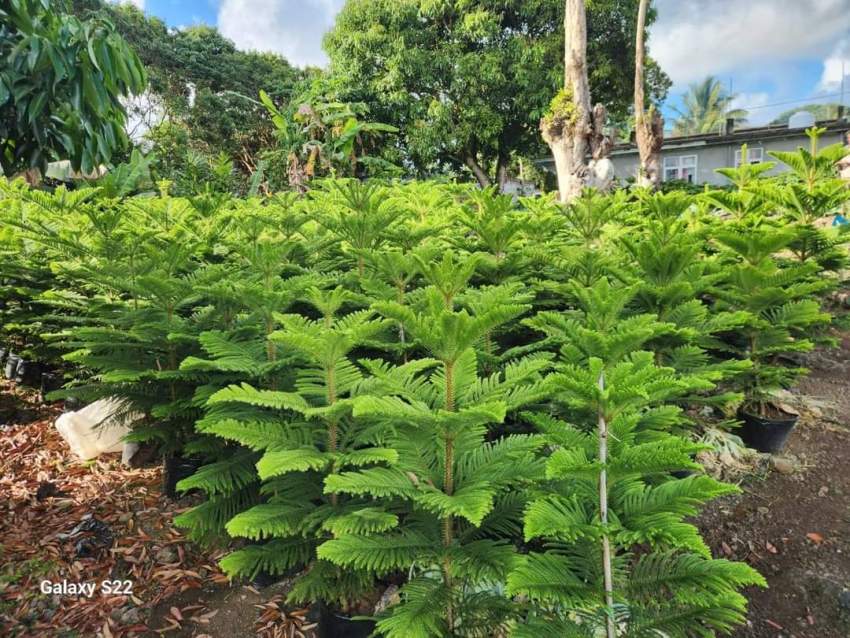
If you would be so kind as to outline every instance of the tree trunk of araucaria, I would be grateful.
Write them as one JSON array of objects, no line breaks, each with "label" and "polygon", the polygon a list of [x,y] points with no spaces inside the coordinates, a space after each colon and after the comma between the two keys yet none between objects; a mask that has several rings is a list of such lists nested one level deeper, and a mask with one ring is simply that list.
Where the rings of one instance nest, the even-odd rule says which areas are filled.
[{"label": "tree trunk of araucaria", "polygon": [[636,185],[657,189],[661,182],[661,170],[660,153],[663,142],[663,119],[654,105],[650,107],[648,113],[645,107],[645,82],[644,77],[645,45],[644,41],[646,17],[649,0],[640,0],[636,36],[634,101],[636,141],[640,160]]},{"label": "tree trunk of araucaria", "polygon": [[587,71],[587,33],[585,0],[565,0],[565,74],[564,89],[553,102],[550,112],[542,118],[540,125],[541,132],[553,155],[557,172],[560,200],[567,203],[579,196],[583,188],[589,186],[607,190],[613,179],[613,168],[608,156],[613,141],[603,133],[606,116],[605,108],[598,104],[592,110]]}]

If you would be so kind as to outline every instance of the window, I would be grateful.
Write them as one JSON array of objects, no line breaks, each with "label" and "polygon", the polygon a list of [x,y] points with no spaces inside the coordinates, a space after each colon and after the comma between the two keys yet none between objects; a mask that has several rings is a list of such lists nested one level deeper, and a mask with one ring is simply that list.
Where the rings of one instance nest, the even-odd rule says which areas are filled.
[{"label": "window", "polygon": [[697,155],[688,155],[686,156],[669,156],[664,158],[664,181],[680,180],[692,183],[696,183],[697,161]]},{"label": "window", "polygon": [[[755,148],[748,148],[747,152],[748,158],[750,164],[758,164],[763,162],[763,157],[764,149],[760,147]],[[736,168],[740,166],[742,162],[742,149],[735,150],[735,166]]]}]

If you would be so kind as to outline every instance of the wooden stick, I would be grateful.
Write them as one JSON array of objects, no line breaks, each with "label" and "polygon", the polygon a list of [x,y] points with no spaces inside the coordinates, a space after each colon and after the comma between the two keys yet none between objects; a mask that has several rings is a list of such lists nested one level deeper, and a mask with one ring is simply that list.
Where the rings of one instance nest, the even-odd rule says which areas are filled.
[{"label": "wooden stick", "polygon": [[[616,638],[616,629],[613,604],[613,585],[611,551],[607,530],[608,520],[608,505],[607,472],[606,468],[608,451],[608,429],[603,409],[600,404],[598,413],[599,457],[601,468],[599,482],[600,517],[603,528],[602,540],[604,585],[606,612],[606,628],[607,638]],[[600,392],[600,397],[605,388],[604,371],[599,376],[598,385]]]}]

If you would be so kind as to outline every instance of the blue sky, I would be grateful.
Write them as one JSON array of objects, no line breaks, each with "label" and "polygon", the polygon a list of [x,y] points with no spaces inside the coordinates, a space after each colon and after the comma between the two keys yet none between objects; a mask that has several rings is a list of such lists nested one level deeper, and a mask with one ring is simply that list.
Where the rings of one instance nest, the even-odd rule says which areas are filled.
[{"label": "blue sky", "polygon": [[[654,2],[660,16],[650,35],[649,50],[675,82],[665,111],[670,118],[670,106],[678,104],[689,83],[698,81],[710,74],[716,75],[738,95],[735,105],[749,110],[751,124],[764,124],[783,111],[806,102],[839,101],[843,60],[846,86],[845,103],[850,105],[850,0],[658,0]],[[321,49],[321,38],[345,0],[131,0],[146,11],[177,27],[200,23],[215,25],[241,48],[278,51],[295,64],[324,64],[326,59]]]}]

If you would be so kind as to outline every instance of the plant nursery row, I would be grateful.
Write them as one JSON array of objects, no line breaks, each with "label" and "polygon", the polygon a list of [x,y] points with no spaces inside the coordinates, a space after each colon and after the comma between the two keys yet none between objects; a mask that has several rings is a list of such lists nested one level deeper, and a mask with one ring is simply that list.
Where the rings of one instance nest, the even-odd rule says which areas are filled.
[{"label": "plant nursery row", "polygon": [[698,193],[589,192],[566,207],[546,197],[517,199],[462,185],[318,180],[307,193],[238,199],[208,191],[180,199],[162,182],[158,192],[124,196],[106,187],[43,192],[16,181],[0,185],[0,343],[6,374],[70,401],[117,400],[133,421],[131,439],[155,446],[171,465],[190,468],[176,489],[198,494],[198,504],[176,520],[194,539],[231,548],[220,565],[232,578],[293,577],[289,602],[318,604],[348,631],[394,638],[467,637],[715,636],[745,621],[745,587],[766,584],[747,564],[714,558],[690,518],[709,500],[738,490],[705,474],[696,459],[705,418],[763,451],[778,452],[795,421],[775,395],[805,374],[804,354],[829,341],[848,260],[848,226],[831,226],[831,216],[848,203],[850,189],[834,174],[841,147],[818,148],[814,130],[811,147],[773,157],[791,170],[782,177],[767,177],[772,161],[723,170],[732,187]]}]

